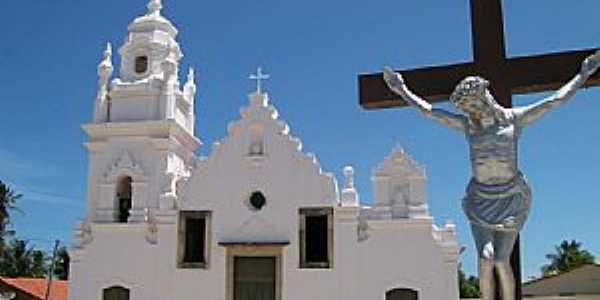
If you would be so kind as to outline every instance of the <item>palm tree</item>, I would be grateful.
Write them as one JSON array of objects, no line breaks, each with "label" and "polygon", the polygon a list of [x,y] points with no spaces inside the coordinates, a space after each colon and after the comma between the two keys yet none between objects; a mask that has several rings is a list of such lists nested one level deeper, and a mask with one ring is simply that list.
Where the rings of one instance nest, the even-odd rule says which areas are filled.
[{"label": "palm tree", "polygon": [[57,252],[57,256],[54,269],[54,274],[58,279],[63,280],[68,280],[69,275],[70,261],[70,257],[68,253],[67,248],[63,246],[63,247],[59,248]]},{"label": "palm tree", "polygon": [[555,253],[546,254],[546,258],[551,261],[549,264],[545,265],[541,269],[543,276],[551,275],[569,271],[581,265],[594,263],[595,259],[593,255],[586,250],[581,250],[581,244],[575,240],[568,241],[564,240],[560,245],[555,246]]},{"label": "palm tree", "polygon": [[12,190],[5,184],[0,180],[0,252],[3,250],[5,237],[12,233],[6,229],[10,222],[10,216],[9,211],[17,209],[16,204],[17,200],[23,196],[17,193],[13,190]]},{"label": "palm tree", "polygon": [[13,239],[0,256],[0,275],[3,276],[13,278],[19,277],[42,278],[46,275],[47,265],[47,258],[43,252],[30,246],[28,248],[28,242],[23,240]]}]

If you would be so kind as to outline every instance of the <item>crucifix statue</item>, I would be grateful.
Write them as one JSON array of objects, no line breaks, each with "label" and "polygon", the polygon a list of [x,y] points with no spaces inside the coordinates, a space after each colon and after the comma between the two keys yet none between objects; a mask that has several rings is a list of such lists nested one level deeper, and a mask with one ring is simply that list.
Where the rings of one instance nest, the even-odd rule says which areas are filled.
[{"label": "crucifix statue", "polygon": [[[411,105],[416,107],[427,116],[450,127],[464,132],[469,143],[473,177],[467,188],[463,206],[471,225],[478,250],[480,279],[483,300],[491,300],[499,296],[506,300],[521,299],[520,280],[519,231],[526,219],[531,199],[530,189],[525,178],[518,169],[517,158],[518,141],[522,128],[572,96],[581,87],[600,85],[600,73],[594,74],[600,63],[600,54],[593,49],[526,57],[507,58],[505,53],[504,30],[501,0],[470,0],[474,62],[402,71],[402,76],[387,68],[383,74],[365,74],[359,76],[361,106],[372,109]],[[529,106],[512,108],[512,94],[548,91],[563,87],[551,97]],[[433,108],[430,102],[438,102],[451,99],[464,115]],[[575,77],[565,85],[571,75],[578,73]],[[494,278],[494,268],[498,277]]]},{"label": "crucifix statue", "polygon": [[463,202],[463,209],[471,224],[472,233],[476,243],[479,260],[479,271],[480,287],[483,300],[494,300],[494,267],[500,280],[502,300],[514,300],[515,282],[510,263],[510,256],[518,234],[525,222],[530,209],[531,193],[528,183],[518,167],[517,156],[517,145],[522,129],[542,116],[547,112],[568,100],[600,66],[600,51],[583,61],[580,73],[552,96],[532,105],[514,108],[504,108],[498,104],[488,89],[490,82],[480,77],[467,77],[458,84],[450,99],[463,114],[457,114],[440,109],[436,109],[429,103],[410,91],[401,75],[388,68],[384,69],[384,78],[390,89],[402,97],[406,102],[420,110],[424,115],[449,127],[463,132],[469,142],[472,178],[468,185]]}]

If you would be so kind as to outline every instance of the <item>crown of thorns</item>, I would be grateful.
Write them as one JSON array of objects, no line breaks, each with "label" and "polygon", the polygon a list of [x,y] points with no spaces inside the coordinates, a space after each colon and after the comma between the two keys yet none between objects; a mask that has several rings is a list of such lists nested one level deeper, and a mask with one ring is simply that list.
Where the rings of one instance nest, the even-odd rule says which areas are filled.
[{"label": "crown of thorns", "polygon": [[472,76],[473,77],[468,77],[461,81],[456,87],[450,98],[451,102],[456,102],[463,99],[477,97],[481,95],[489,85],[488,81],[480,77]]}]

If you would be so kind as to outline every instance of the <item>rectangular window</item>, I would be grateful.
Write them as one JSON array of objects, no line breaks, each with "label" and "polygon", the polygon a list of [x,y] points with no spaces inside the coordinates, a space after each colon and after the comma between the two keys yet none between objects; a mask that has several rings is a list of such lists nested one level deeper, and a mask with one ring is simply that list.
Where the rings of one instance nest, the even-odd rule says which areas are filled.
[{"label": "rectangular window", "polygon": [[333,208],[306,208],[300,210],[300,268],[331,268],[332,263],[333,245]]},{"label": "rectangular window", "polygon": [[210,226],[210,212],[204,211],[180,211],[179,226],[178,257],[178,266],[181,268],[206,268],[208,265],[208,254],[210,246],[209,240]]}]

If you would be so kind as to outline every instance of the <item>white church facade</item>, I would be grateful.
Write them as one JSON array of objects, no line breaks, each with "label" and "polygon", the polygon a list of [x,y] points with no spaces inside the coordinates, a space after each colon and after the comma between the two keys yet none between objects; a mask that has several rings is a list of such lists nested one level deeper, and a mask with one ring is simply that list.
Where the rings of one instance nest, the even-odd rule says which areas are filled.
[{"label": "white church facade", "polygon": [[178,67],[182,54],[176,39],[177,29],[161,13],[161,1],[151,0],[146,14],[131,22],[124,45],[118,50],[121,62],[118,74],[114,74],[110,44],[98,68],[99,84],[92,123],[83,126],[88,138],[89,159],[86,214],[76,226],[71,251],[72,260],[69,300],[163,300],[167,299],[246,300],[458,300],[457,272],[459,249],[453,223],[437,228],[429,213],[425,196],[426,180],[423,170],[402,149],[394,149],[374,170],[372,176],[374,194],[371,207],[361,206],[354,186],[352,167],[344,168],[345,181],[339,189],[334,176],[321,170],[315,156],[303,152],[300,140],[291,135],[288,125],[280,119],[267,94],[259,90],[250,94],[248,105],[242,108],[240,118],[229,124],[226,137],[214,143],[208,157],[199,157],[194,153],[202,144],[194,134],[194,106],[196,87],[191,69],[184,84],[180,84]]}]

